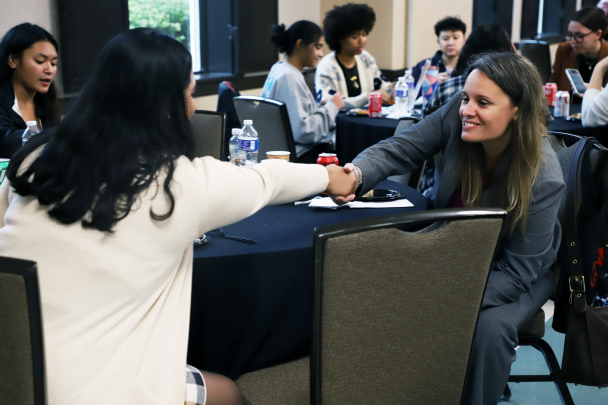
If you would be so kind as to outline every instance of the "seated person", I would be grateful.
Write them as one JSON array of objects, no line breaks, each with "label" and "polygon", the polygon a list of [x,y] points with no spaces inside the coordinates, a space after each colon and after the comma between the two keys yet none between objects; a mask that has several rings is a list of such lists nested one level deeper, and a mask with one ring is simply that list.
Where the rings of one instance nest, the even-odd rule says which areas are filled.
[{"label": "seated person", "polygon": [[597,63],[592,74],[588,89],[585,91],[582,103],[581,117],[583,126],[588,127],[596,127],[608,124],[608,86],[602,88],[602,81],[608,71],[608,58],[604,58]]},{"label": "seated person", "polygon": [[[561,239],[561,229],[557,214],[565,189],[562,171],[556,155],[547,137],[546,117],[547,113],[542,81],[538,71],[529,60],[512,52],[483,54],[469,66],[463,91],[426,119],[367,149],[344,168],[355,176],[359,195],[370,190],[380,181],[393,174],[410,172],[440,152],[442,156],[435,175],[436,181],[430,196],[436,209],[466,207],[501,207],[509,212],[505,238],[497,247],[497,254],[490,272],[471,351],[462,404],[496,405],[505,389],[518,342],[518,329],[528,322],[549,298],[554,290],[551,266],[556,262]],[[334,199],[340,203],[352,200],[354,195]]]},{"label": "seated person", "polygon": [[[431,58],[431,66],[437,66],[439,70],[438,85],[449,78],[456,66],[462,49],[466,40],[466,24],[458,18],[454,17],[446,17],[438,22],[434,27],[437,38],[437,42],[441,49]],[[426,60],[426,59],[419,62],[413,69],[412,74],[417,84]]]},{"label": "seated person", "polygon": [[[559,44],[556,54],[552,74],[548,82],[556,83],[559,91],[570,91],[572,86],[565,72],[565,68],[578,69],[585,83],[589,82],[593,69],[598,62],[608,56],[608,43],[603,39],[604,31],[608,25],[608,19],[601,9],[588,6],[577,11],[568,26],[568,33],[569,41]],[[608,82],[608,74],[603,76],[601,83],[605,86]],[[574,97],[572,103],[580,103],[580,98]]]},{"label": "seated person", "polygon": [[240,167],[208,157],[194,158],[196,139],[189,122],[195,110],[192,59],[185,47],[170,36],[148,28],[138,28],[119,34],[102,49],[99,62],[90,80],[56,128],[44,130],[16,152],[8,168],[7,179],[0,187],[0,255],[37,262],[44,330],[48,404],[206,404],[242,404],[240,392],[231,379],[186,366],[191,301],[193,240],[203,233],[245,218],[268,204],[283,204],[326,190],[329,194],[349,193],[337,179],[347,177],[342,167],[269,162],[252,167]]},{"label": "seated person", "polygon": [[429,101],[423,110],[423,116],[428,115],[442,106],[448,103],[451,98],[462,89],[466,80],[464,73],[467,67],[477,55],[490,51],[499,52],[515,52],[515,49],[508,34],[504,28],[498,25],[492,24],[484,24],[475,28],[468,37],[467,41],[462,49],[458,62],[450,78],[438,85]]},{"label": "seated person", "polygon": [[22,135],[27,128],[26,121],[36,121],[39,129],[51,128],[58,122],[59,116],[57,104],[57,91],[53,82],[57,69],[57,60],[58,46],[57,42],[51,34],[39,26],[28,23],[23,23],[12,28],[5,34],[0,43],[0,158],[10,158],[22,145]]},{"label": "seated person", "polygon": [[[263,87],[262,97],[277,100],[286,103],[295,143],[298,161],[302,163],[315,163],[318,154],[315,148],[317,143],[322,142],[334,144],[336,132],[332,130],[335,125],[335,118],[339,111],[344,105],[343,96],[339,91],[327,102],[322,106],[318,106],[305,81],[302,72],[304,67],[315,67],[322,56],[323,37],[321,28],[313,22],[301,20],[292,24],[287,31],[283,24],[273,26],[271,42],[277,46],[280,52],[285,53],[287,57],[286,62],[277,62],[272,68]],[[318,90],[318,98],[320,99],[322,91]]]},{"label": "seated person", "polygon": [[319,64],[315,76],[315,85],[316,91],[321,91],[320,104],[324,104],[338,92],[345,95],[345,108],[361,107],[368,103],[369,93],[382,93],[383,104],[387,104],[391,98],[390,94],[392,85],[384,76],[377,66],[374,58],[364,49],[367,41],[367,37],[374,25],[376,17],[372,8],[364,4],[349,4],[335,7],[327,13],[323,23],[324,27],[325,39],[330,49],[334,51],[325,56]]}]

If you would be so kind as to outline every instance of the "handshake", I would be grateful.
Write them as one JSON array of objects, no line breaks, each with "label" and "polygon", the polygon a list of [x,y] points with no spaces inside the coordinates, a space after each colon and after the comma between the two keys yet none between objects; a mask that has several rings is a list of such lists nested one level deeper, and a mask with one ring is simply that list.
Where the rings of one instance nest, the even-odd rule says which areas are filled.
[{"label": "handshake", "polygon": [[357,175],[353,164],[349,163],[343,167],[337,166],[332,164],[326,167],[329,177],[329,183],[325,191],[332,199],[336,204],[341,205],[354,200],[357,187]]}]

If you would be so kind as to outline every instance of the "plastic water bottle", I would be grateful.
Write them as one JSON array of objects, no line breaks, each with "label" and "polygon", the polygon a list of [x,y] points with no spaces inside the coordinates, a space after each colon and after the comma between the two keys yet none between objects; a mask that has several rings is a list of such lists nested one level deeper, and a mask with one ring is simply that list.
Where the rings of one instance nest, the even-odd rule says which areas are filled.
[{"label": "plastic water bottle", "polygon": [[408,88],[407,112],[407,113],[411,115],[416,100],[415,87],[416,84],[412,74],[412,70],[406,70],[404,78],[406,84]]},{"label": "plastic water bottle", "polygon": [[405,81],[405,77],[400,77],[395,87],[394,97],[396,109],[400,115],[406,113],[406,103],[408,99],[408,89],[407,85]]},{"label": "plastic water bottle", "polygon": [[27,142],[35,135],[40,133],[41,131],[38,129],[36,121],[28,121],[27,124],[27,129],[23,132],[22,137],[22,147]]},{"label": "plastic water bottle", "polygon": [[240,128],[234,128],[231,130],[232,136],[229,141],[229,154],[230,152],[229,158],[230,162],[241,167],[243,162],[243,158],[240,153],[238,144],[238,140],[241,130]]},{"label": "plastic water bottle", "polygon": [[245,166],[252,166],[258,164],[257,158],[258,156],[259,140],[257,132],[253,127],[253,123],[252,120],[243,120],[244,126],[241,131],[238,138],[238,148],[241,154],[244,154],[245,162]]}]

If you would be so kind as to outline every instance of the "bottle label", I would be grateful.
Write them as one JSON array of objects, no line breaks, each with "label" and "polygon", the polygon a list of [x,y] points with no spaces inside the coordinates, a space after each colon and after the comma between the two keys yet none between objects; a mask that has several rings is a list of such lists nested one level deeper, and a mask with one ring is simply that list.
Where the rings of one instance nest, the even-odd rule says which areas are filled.
[{"label": "bottle label", "polygon": [[239,139],[238,142],[238,148],[239,150],[250,151],[258,151],[258,146],[259,140],[260,139],[257,138],[253,139]]},{"label": "bottle label", "polygon": [[408,88],[413,90],[414,88],[415,90],[415,85],[414,81],[411,81],[406,84],[408,84]]},{"label": "bottle label", "polygon": [[397,98],[401,98],[405,97],[404,94],[404,89],[395,89],[395,93],[394,97]]}]

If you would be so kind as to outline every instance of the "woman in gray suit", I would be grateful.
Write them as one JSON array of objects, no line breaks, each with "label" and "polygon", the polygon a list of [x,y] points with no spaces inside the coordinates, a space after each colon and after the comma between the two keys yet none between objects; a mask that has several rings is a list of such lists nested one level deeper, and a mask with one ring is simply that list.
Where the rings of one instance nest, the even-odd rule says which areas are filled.
[{"label": "woman in gray suit", "polygon": [[[442,159],[436,170],[431,199],[435,208],[473,207],[477,206],[502,207],[509,212],[508,234],[497,254],[484,297],[467,375],[464,404],[497,404],[507,382],[517,343],[517,329],[527,322],[548,299],[552,289],[551,265],[556,261],[561,235],[557,212],[565,186],[558,160],[548,140],[545,120],[547,108],[538,71],[527,59],[511,53],[484,54],[470,65],[464,89],[453,97],[450,102],[428,118],[398,134],[362,152],[347,168],[357,176],[358,193],[364,193],[389,176],[411,171],[441,151]],[[354,198],[350,196],[338,199],[342,201]]]}]

